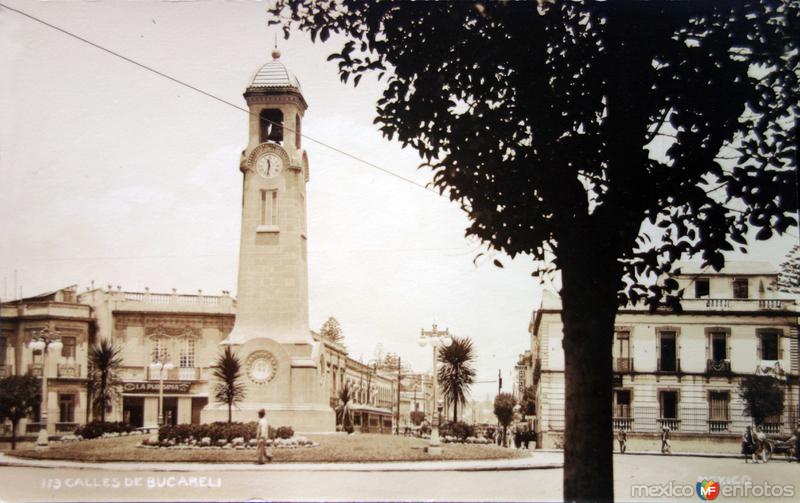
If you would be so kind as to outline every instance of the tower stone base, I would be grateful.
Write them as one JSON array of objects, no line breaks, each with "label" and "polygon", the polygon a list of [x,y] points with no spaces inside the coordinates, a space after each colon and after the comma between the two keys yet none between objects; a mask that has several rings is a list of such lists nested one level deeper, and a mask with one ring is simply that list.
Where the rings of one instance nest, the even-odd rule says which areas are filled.
[{"label": "tower stone base", "polygon": [[[290,426],[297,432],[335,432],[335,413],[330,407],[321,352],[322,348],[318,343],[281,344],[270,338],[260,337],[251,339],[240,345],[232,345],[242,365],[242,382],[246,389],[245,399],[232,408],[232,420],[238,422],[249,422],[258,420],[257,412],[262,408],[266,410],[268,423],[273,427]],[[228,421],[228,408],[226,404],[211,402],[201,412],[201,422]],[[212,390],[217,383],[213,381],[209,384]]]}]

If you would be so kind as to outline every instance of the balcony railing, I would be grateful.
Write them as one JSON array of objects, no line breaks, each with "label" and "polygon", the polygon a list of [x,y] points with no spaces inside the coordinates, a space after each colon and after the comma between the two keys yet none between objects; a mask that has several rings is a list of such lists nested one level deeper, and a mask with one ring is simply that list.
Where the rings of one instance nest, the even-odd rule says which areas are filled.
[{"label": "balcony railing", "polygon": [[614,359],[614,372],[633,372],[634,368],[633,363],[633,358],[626,358],[618,357]]},{"label": "balcony railing", "polygon": [[200,376],[200,368],[198,367],[175,368],[168,370],[151,369],[149,366],[147,372],[149,380],[157,380],[161,379],[161,374],[163,371],[163,380],[179,380],[183,381],[192,380],[199,380]]},{"label": "balcony railing", "polygon": [[796,303],[794,299],[706,299],[682,299],[681,304],[684,310],[743,311],[794,311]]},{"label": "balcony railing", "polygon": [[728,420],[709,420],[708,423],[709,428],[709,432],[714,433],[720,433],[729,431],[729,427],[730,421]]},{"label": "balcony railing", "polygon": [[780,433],[781,429],[781,422],[764,422],[761,426],[763,432],[767,434],[776,434]]},{"label": "balcony railing", "polygon": [[43,365],[40,363],[36,363],[34,364],[29,364],[28,368],[28,372],[31,376],[38,377],[42,377]]},{"label": "balcony railing", "polygon": [[672,360],[662,360],[660,357],[657,361],[657,371],[665,373],[677,373],[681,372],[681,367],[679,358]]},{"label": "balcony railing", "polygon": [[28,422],[26,425],[26,433],[38,433],[42,428],[44,424],[45,423],[37,422]]},{"label": "balcony railing", "polygon": [[76,378],[81,376],[81,368],[80,364],[70,363],[61,363],[57,365],[57,374],[59,378],[64,377],[72,377]]},{"label": "balcony railing", "polygon": [[709,359],[707,361],[707,365],[706,369],[708,374],[727,374],[731,372],[731,364],[729,360],[717,360]]},{"label": "balcony railing", "polygon": [[11,365],[0,365],[0,378],[3,378],[8,377],[13,375],[13,366]]},{"label": "balcony railing", "polygon": [[613,427],[615,431],[619,430],[628,431],[632,431],[634,419],[631,417],[613,417]]},{"label": "balcony railing", "polygon": [[660,418],[656,421],[658,421],[661,427],[668,427],[672,431],[679,431],[680,429],[681,420],[676,418]]}]

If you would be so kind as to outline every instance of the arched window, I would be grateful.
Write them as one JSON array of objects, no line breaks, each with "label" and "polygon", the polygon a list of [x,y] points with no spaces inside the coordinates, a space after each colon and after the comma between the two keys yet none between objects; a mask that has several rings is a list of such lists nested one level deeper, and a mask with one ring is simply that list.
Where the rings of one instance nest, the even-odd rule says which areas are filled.
[{"label": "arched window", "polygon": [[283,139],[283,115],[281,111],[277,109],[263,109],[260,114],[260,142],[263,143],[268,141],[272,141],[278,143],[282,143]]},{"label": "arched window", "polygon": [[298,150],[301,146],[301,118],[299,114],[297,114],[295,120],[295,146]]}]

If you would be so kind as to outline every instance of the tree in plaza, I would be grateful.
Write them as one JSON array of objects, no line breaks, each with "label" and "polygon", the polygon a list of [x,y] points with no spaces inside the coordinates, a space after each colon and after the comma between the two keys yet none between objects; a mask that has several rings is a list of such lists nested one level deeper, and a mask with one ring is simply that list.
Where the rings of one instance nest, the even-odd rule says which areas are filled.
[{"label": "tree in plaza", "polygon": [[624,0],[611,2],[542,0],[531,2],[318,2],[314,0],[278,0],[269,10],[272,24],[282,24],[286,36],[296,27],[323,41],[338,33],[343,46],[328,58],[337,62],[341,80],[357,85],[366,74],[375,74],[384,85],[375,121],[383,135],[415,149],[433,172],[433,186],[461,205],[472,221],[466,232],[512,257],[524,253],[537,262],[540,281],[560,271],[566,383],[564,499],[613,500],[611,351],[615,313],[620,305],[641,302],[680,309],[677,281],[655,282],[655,278],[669,274],[676,259],[698,257],[718,271],[725,263],[724,251],[745,250],[750,236],[763,241],[796,225],[796,150],[798,99],[798,2],[772,0],[647,2]]},{"label": "tree in plaza", "polygon": [[506,435],[508,426],[511,424],[514,414],[514,408],[516,405],[516,401],[512,394],[508,393],[500,393],[495,397],[494,404],[494,413],[498,420],[502,429],[502,439],[503,445],[505,445]]},{"label": "tree in plaza", "polygon": [[240,358],[232,349],[230,345],[227,345],[223,352],[219,354],[214,364],[211,368],[213,377],[217,381],[214,386],[214,397],[217,402],[226,404],[228,408],[228,423],[232,423],[232,410],[233,406],[244,399],[246,395],[246,387],[241,381],[242,375]]},{"label": "tree in plaza", "polygon": [[11,376],[0,379],[0,424],[8,420],[12,423],[11,440],[12,450],[16,449],[16,434],[19,421],[24,418],[31,416],[35,408],[41,401],[41,386],[40,379],[29,375]]},{"label": "tree in plaza", "polygon": [[800,245],[795,245],[788,254],[786,261],[781,264],[781,268],[778,279],[778,289],[782,291],[793,293],[800,293]]},{"label": "tree in plaza", "polygon": [[95,417],[99,416],[101,421],[105,423],[106,415],[118,395],[119,371],[123,361],[120,348],[113,345],[110,341],[104,339],[97,343],[92,345],[89,350],[88,359],[89,369],[87,383],[87,393],[90,398],[92,406],[92,412]]},{"label": "tree in plaza", "polygon": [[346,383],[340,390],[338,396],[340,403],[338,410],[338,412],[342,426],[342,430],[348,433],[352,433],[354,429],[353,425],[352,414],[350,403],[352,400],[352,394],[348,383]]},{"label": "tree in plaza", "polygon": [[520,411],[523,416],[531,416],[536,414],[535,403],[535,387],[533,386],[526,387],[520,400]]},{"label": "tree in plaza", "polygon": [[425,414],[424,411],[414,410],[410,412],[410,419],[413,425],[418,426],[423,422],[425,418]]},{"label": "tree in plaza", "polygon": [[320,330],[320,335],[334,342],[338,343],[342,343],[344,338],[342,330],[338,320],[331,316],[325,322],[322,326]]},{"label": "tree in plaza", "polygon": [[437,360],[441,363],[437,371],[437,378],[445,401],[453,406],[453,422],[458,422],[458,408],[459,404],[463,407],[466,402],[466,396],[469,392],[471,386],[474,382],[476,373],[473,363],[476,357],[472,340],[468,338],[453,337],[451,344],[438,347]]},{"label": "tree in plaza", "polygon": [[778,380],[772,376],[758,375],[749,375],[742,379],[739,385],[739,394],[745,404],[744,414],[751,417],[757,426],[762,424],[769,417],[782,415],[784,408],[784,395],[783,388]]}]

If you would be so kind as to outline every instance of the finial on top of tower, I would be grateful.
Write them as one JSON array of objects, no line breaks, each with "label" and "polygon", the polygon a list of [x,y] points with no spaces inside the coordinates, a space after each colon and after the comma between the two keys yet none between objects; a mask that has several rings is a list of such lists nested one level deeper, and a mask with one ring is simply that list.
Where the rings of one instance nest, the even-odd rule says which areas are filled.
[{"label": "finial on top of tower", "polygon": [[276,60],[280,58],[281,53],[278,49],[278,41],[277,32],[274,36],[274,48],[271,54],[274,60],[275,59]]}]

